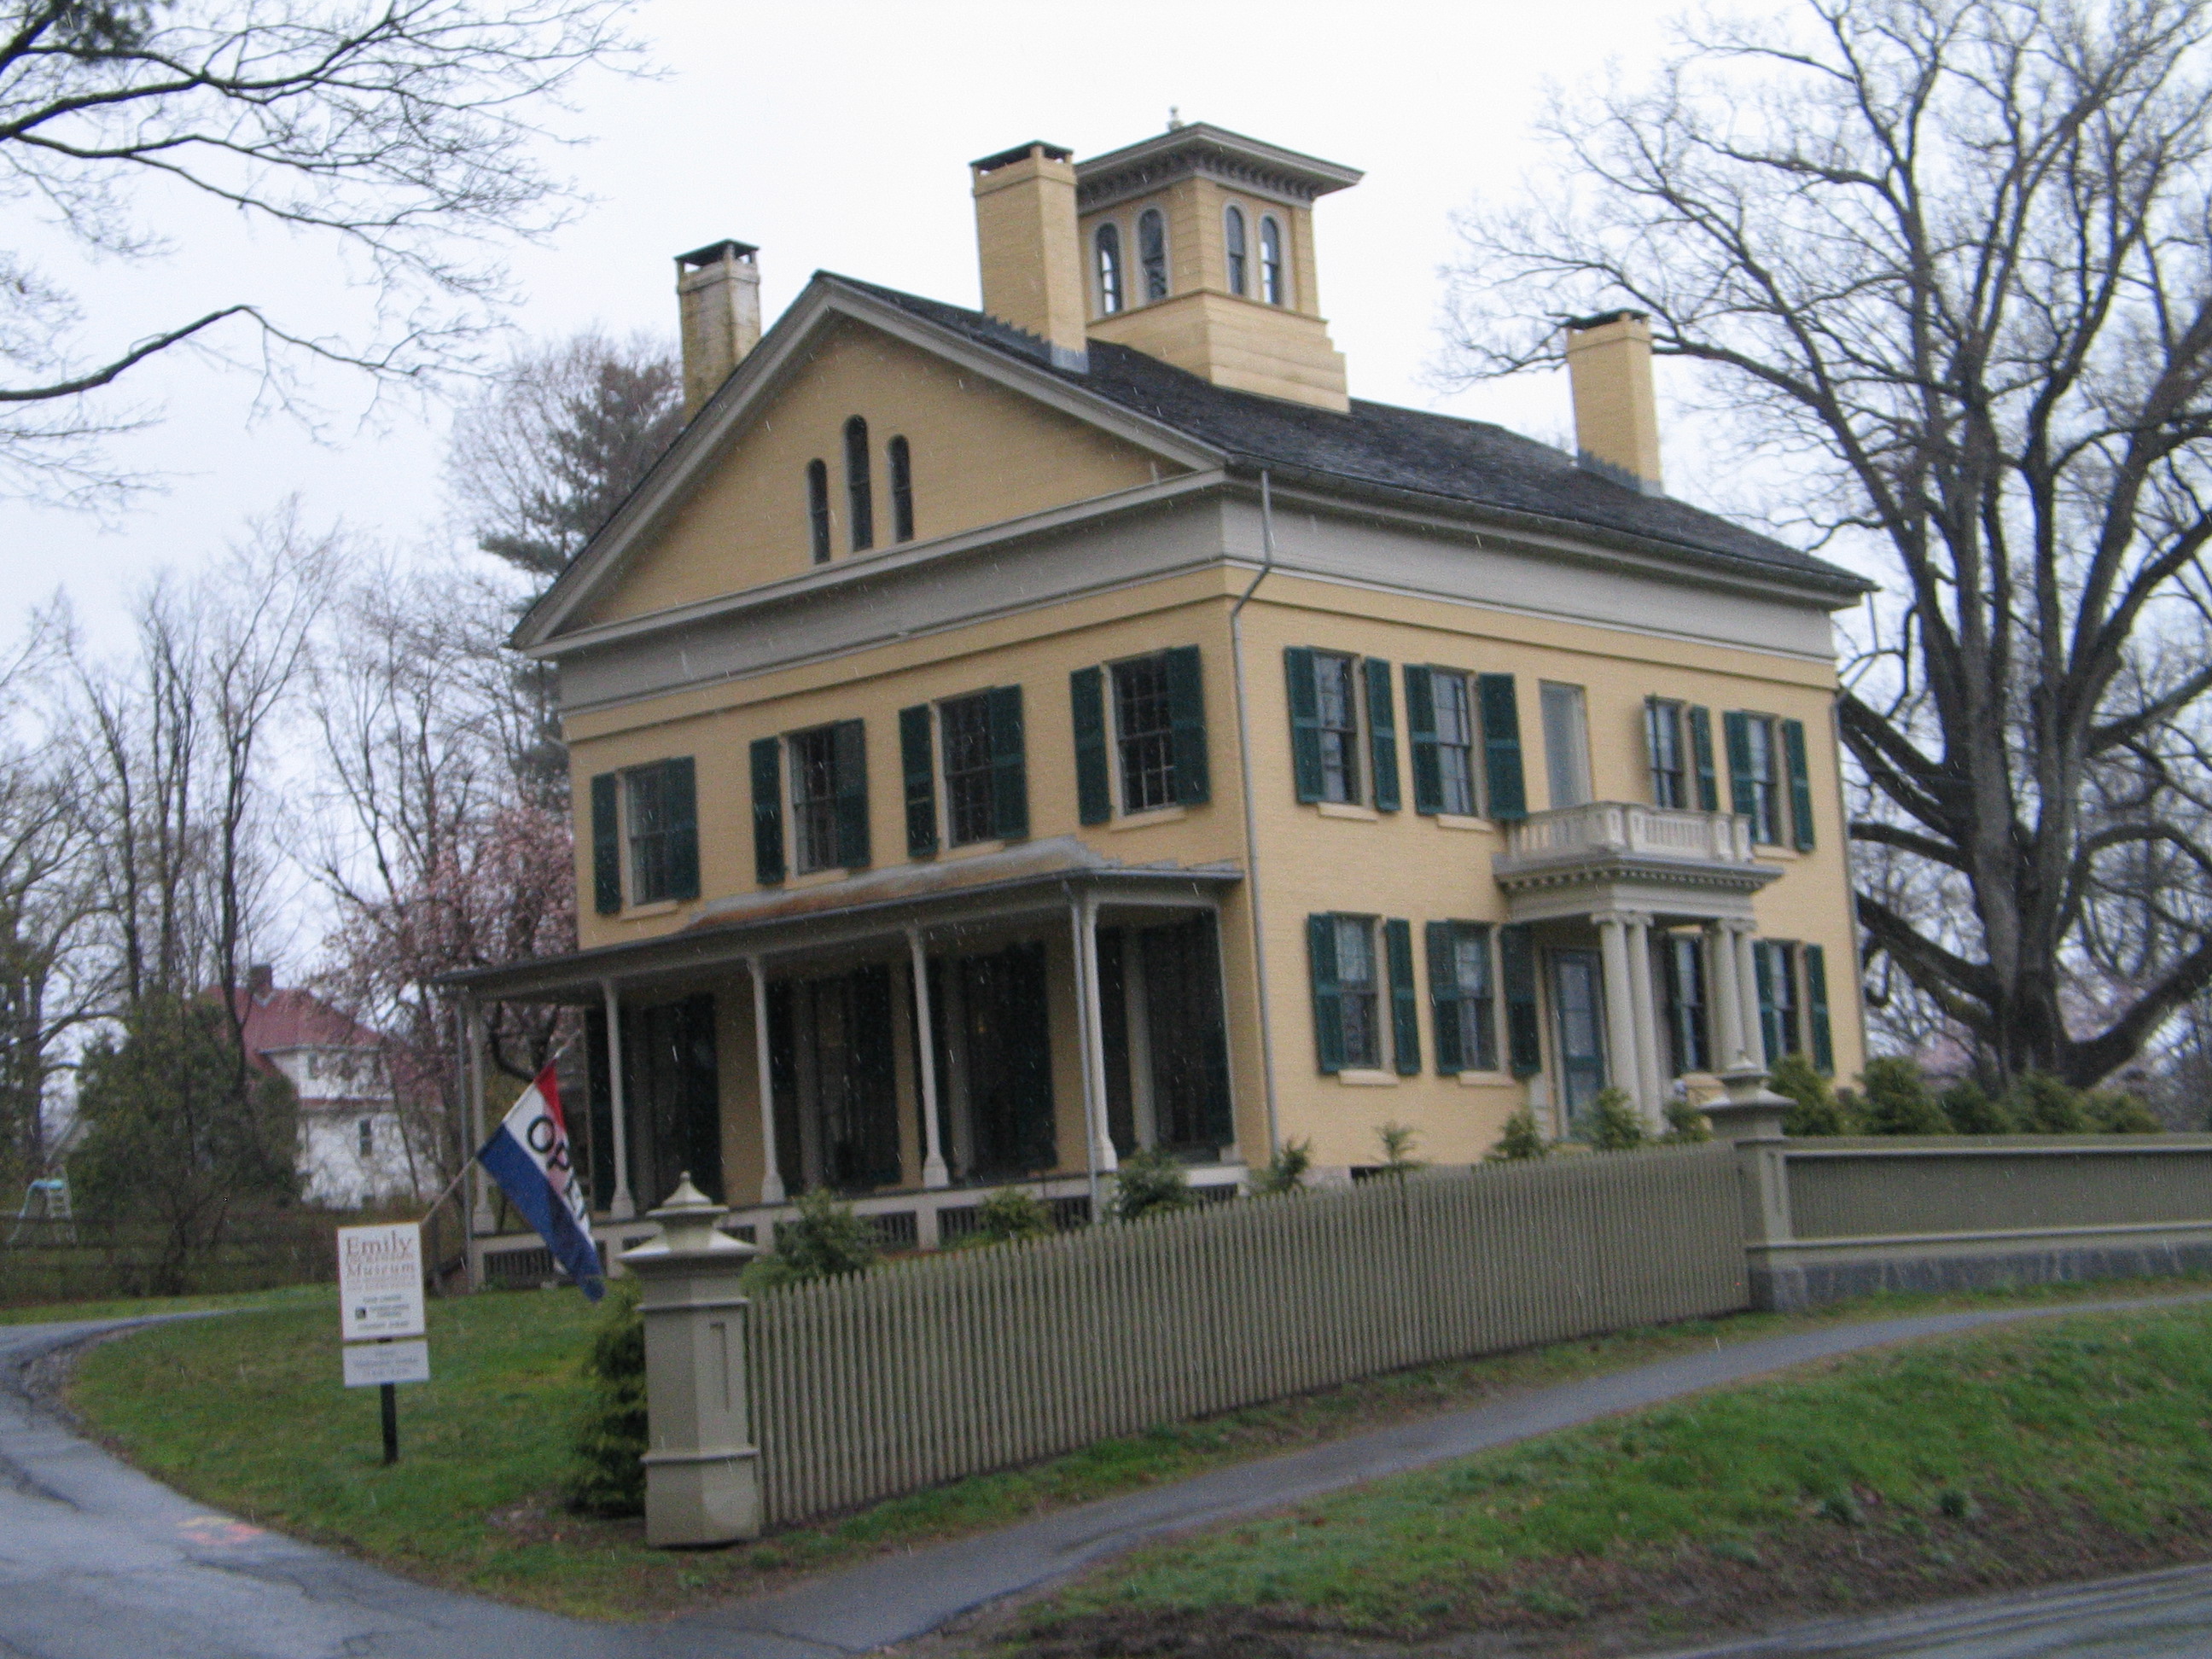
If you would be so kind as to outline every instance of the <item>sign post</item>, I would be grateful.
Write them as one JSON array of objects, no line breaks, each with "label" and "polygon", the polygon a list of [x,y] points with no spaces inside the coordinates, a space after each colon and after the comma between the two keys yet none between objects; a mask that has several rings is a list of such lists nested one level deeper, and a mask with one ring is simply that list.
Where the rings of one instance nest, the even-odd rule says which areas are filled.
[{"label": "sign post", "polygon": [[399,1223],[337,1230],[344,1387],[376,1386],[380,1390],[384,1463],[398,1462],[396,1384],[429,1380],[420,1224]]}]

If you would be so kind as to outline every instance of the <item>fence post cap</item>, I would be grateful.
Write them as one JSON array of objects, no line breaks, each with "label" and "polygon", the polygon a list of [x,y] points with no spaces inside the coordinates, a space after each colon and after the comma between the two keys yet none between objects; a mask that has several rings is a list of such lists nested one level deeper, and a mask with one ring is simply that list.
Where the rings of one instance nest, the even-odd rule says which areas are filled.
[{"label": "fence post cap", "polygon": [[1724,1097],[1702,1107],[1718,1139],[1736,1143],[1785,1139],[1784,1121],[1795,1103],[1765,1088],[1767,1072],[1756,1066],[1729,1071],[1719,1077],[1726,1092]]},{"label": "fence post cap", "polygon": [[757,1253],[756,1247],[720,1231],[718,1224],[728,1212],[727,1207],[706,1196],[691,1183],[687,1171],[681,1176],[678,1186],[661,1206],[647,1212],[647,1218],[659,1224],[663,1231],[658,1238],[622,1253],[619,1260],[634,1270],[650,1270],[654,1265],[680,1263],[688,1266],[720,1260],[734,1267]]}]

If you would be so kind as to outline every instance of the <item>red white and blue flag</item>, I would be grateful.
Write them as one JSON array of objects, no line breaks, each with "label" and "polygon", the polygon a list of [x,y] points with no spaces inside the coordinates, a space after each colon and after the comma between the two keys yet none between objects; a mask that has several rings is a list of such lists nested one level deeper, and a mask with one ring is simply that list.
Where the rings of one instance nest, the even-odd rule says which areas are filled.
[{"label": "red white and blue flag", "polygon": [[549,1247],[554,1259],[593,1302],[603,1294],[603,1269],[590,1236],[588,1202],[572,1162],[570,1141],[560,1103],[556,1066],[549,1064],[520,1098],[477,1158]]}]

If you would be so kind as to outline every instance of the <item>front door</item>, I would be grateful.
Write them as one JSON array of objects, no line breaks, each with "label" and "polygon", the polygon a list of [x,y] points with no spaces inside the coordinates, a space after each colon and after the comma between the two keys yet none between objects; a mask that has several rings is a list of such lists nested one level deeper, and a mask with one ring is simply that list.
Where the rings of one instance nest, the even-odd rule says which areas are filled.
[{"label": "front door", "polygon": [[1589,1115],[1598,1094],[1606,1085],[1602,981],[1600,955],[1594,951],[1563,951],[1553,952],[1553,1000],[1557,1016],[1561,1106],[1570,1136],[1587,1133]]}]

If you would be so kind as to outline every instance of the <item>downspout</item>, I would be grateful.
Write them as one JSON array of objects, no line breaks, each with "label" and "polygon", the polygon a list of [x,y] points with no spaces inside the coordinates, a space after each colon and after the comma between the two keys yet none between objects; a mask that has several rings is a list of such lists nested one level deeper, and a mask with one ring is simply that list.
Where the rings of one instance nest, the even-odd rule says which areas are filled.
[{"label": "downspout", "polygon": [[1231,627],[1247,864],[1246,878],[1248,908],[1250,921],[1270,1162],[1280,1152],[1280,1135],[1265,945],[1261,904],[1261,874],[1252,768],[1249,705],[1242,631],[1242,611],[1274,565],[1270,474],[1263,469],[1260,475],[1263,557],[1261,567],[1231,609]]}]

